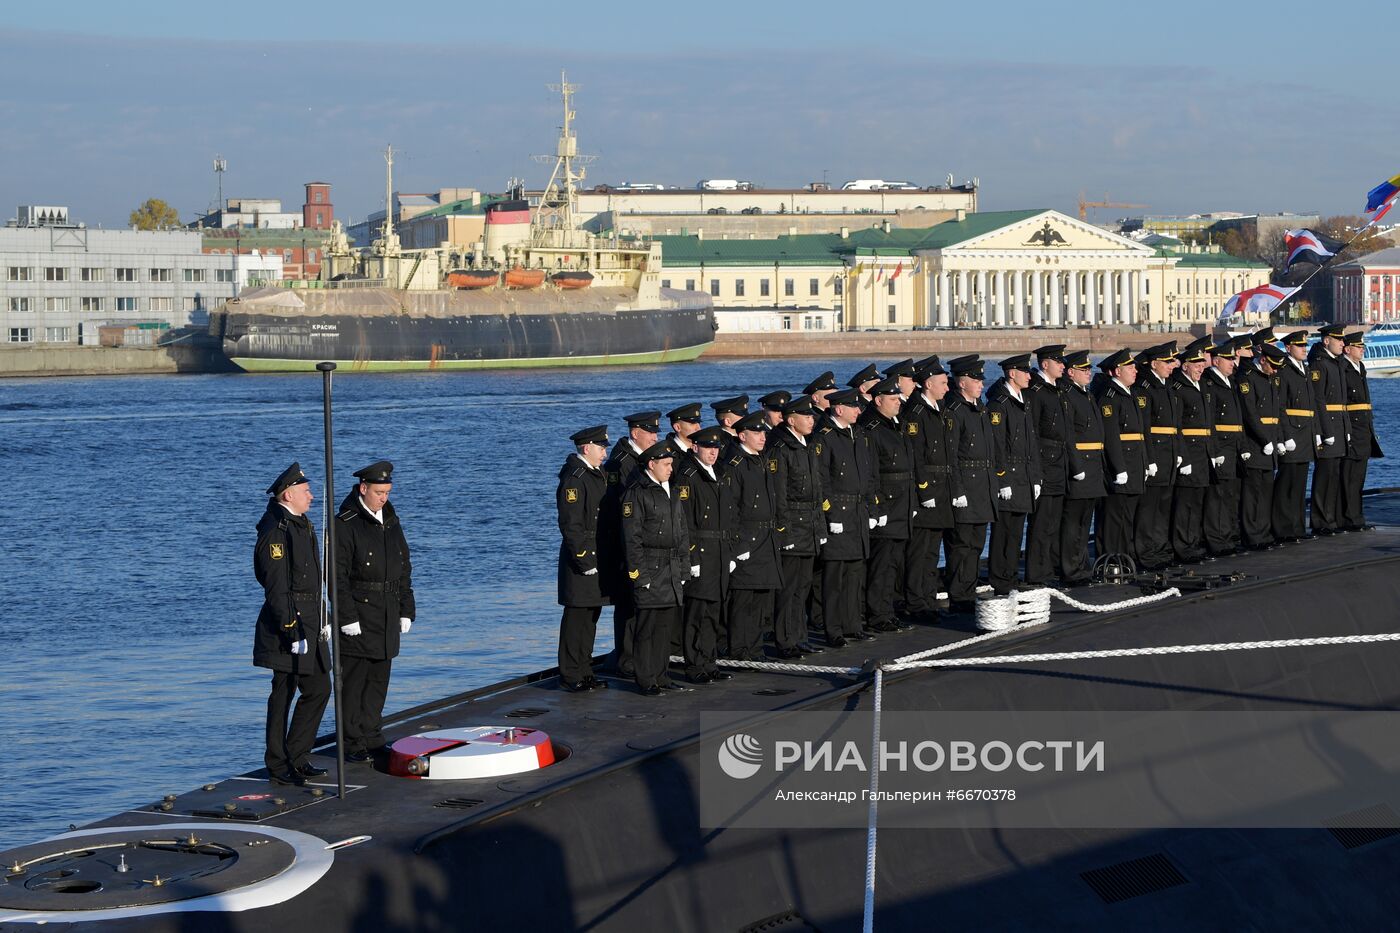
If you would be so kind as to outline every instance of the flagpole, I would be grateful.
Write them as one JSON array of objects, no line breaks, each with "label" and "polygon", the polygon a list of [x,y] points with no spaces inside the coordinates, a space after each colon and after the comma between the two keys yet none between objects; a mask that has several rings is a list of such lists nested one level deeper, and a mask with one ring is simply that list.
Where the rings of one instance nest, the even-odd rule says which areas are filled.
[{"label": "flagpole", "polygon": [[1288,302],[1301,293],[1304,287],[1317,275],[1354,244],[1374,223],[1376,218],[1373,218],[1355,232],[1340,250],[1327,257],[1296,287],[1292,293],[1279,302],[1273,311],[1277,311],[1285,306]]}]

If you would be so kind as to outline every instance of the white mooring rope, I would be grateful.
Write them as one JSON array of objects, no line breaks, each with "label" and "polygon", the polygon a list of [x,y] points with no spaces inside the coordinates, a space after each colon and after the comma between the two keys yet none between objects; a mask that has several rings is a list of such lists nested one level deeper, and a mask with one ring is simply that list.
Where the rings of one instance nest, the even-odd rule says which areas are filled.
[{"label": "white mooring rope", "polygon": [[863,917],[863,933],[872,933],[874,904],[876,858],[877,854],[877,816],[878,806],[880,725],[882,701],[883,670],[877,666],[874,673],[874,712],[871,757],[870,799],[868,813],[866,866]]}]

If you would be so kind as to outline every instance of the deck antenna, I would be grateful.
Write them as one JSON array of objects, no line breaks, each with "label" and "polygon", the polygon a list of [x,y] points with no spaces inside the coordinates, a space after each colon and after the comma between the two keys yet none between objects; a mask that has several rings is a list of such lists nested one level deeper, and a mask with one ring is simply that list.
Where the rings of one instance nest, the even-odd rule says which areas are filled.
[{"label": "deck antenna", "polygon": [[544,191],[538,212],[540,230],[561,229],[567,231],[574,229],[577,210],[577,186],[586,176],[586,166],[597,160],[595,155],[579,155],[573,124],[576,114],[571,100],[580,86],[567,82],[566,74],[561,69],[561,82],[547,86],[551,90],[560,93],[563,105],[563,121],[555,155],[536,155],[532,157],[538,163],[554,162],[554,168]]}]

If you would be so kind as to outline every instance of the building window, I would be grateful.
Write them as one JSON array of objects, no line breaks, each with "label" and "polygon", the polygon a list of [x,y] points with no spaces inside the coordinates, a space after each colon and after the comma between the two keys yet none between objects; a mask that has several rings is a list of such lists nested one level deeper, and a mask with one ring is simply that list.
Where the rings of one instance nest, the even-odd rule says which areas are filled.
[{"label": "building window", "polygon": [[138,299],[134,297],[120,297],[116,299],[116,310],[119,312],[134,312],[138,311]]},{"label": "building window", "polygon": [[32,342],[32,329],[27,327],[11,327],[9,330],[9,342],[14,343],[27,343]]},{"label": "building window", "polygon": [[45,280],[52,282],[64,282],[69,280],[69,269],[65,267],[45,267]]},{"label": "building window", "polygon": [[151,268],[149,271],[149,282],[173,282],[173,270],[169,268]]},{"label": "building window", "polygon": [[188,283],[202,283],[206,281],[206,270],[202,269],[192,269],[188,268],[183,270],[183,280]]},{"label": "building window", "polygon": [[29,312],[31,309],[31,299],[27,297],[11,297],[9,300],[9,310],[12,312]]},{"label": "building window", "polygon": [[235,281],[235,277],[234,270],[230,269],[216,269],[216,282],[221,283],[230,284]]},{"label": "building window", "polygon": [[686,279],[685,290],[690,291],[696,291],[696,279]]},{"label": "building window", "polygon": [[193,312],[203,310],[203,298],[198,296],[186,297],[183,300],[183,309],[187,312]]},{"label": "building window", "polygon": [[820,295],[820,283],[818,278],[811,278],[809,281],[809,295],[815,297]]},{"label": "building window", "polygon": [[71,336],[72,330],[70,326],[46,327],[46,341],[50,343],[62,343],[71,342],[72,338]]},{"label": "building window", "polygon": [[795,280],[791,278],[784,278],[784,296],[791,297],[795,295]]},{"label": "building window", "polygon": [[20,266],[8,266],[8,281],[15,282],[27,282],[33,280],[33,268]]},{"label": "building window", "polygon": [[324,196],[325,192],[319,189],[314,192],[314,201],[319,204],[324,202]]},{"label": "building window", "polygon": [[745,297],[745,280],[739,278],[735,283],[735,297]]},{"label": "building window", "polygon": [[80,299],[80,310],[86,312],[101,312],[103,309],[103,299],[100,297],[84,297]]},{"label": "building window", "polygon": [[760,297],[769,297],[771,293],[770,284],[770,280],[766,278],[762,278],[760,281]]},{"label": "building window", "polygon": [[889,279],[887,286],[887,293],[892,296],[896,294],[896,285],[894,279]]},{"label": "building window", "polygon": [[293,260],[293,250],[289,249],[285,249],[283,252],[283,258],[285,263],[291,263]]},{"label": "building window", "polygon": [[172,299],[167,297],[157,298],[152,297],[149,301],[149,310],[152,312],[168,312],[172,310]]},{"label": "building window", "polygon": [[136,274],[137,270],[135,268],[123,267],[115,268],[115,280],[119,282],[137,282]]},{"label": "building window", "polygon": [[105,280],[105,269],[94,267],[84,267],[80,269],[80,280],[86,282],[100,282]]},{"label": "building window", "polygon": [[792,319],[790,315],[784,315],[781,322],[782,326],[781,330],[788,331],[792,330]]},{"label": "building window", "polygon": [[671,288],[671,279],[661,279],[661,288]]},{"label": "building window", "polygon": [[45,305],[44,310],[47,312],[65,312],[69,310],[68,299],[65,297],[49,297],[45,299]]},{"label": "building window", "polygon": [[716,298],[720,295],[720,279],[710,279],[710,294]]},{"label": "building window", "polygon": [[891,303],[888,307],[888,323],[893,324],[897,323],[897,306]]},{"label": "building window", "polygon": [[306,261],[312,263],[317,262],[317,252],[315,248],[307,250]]}]

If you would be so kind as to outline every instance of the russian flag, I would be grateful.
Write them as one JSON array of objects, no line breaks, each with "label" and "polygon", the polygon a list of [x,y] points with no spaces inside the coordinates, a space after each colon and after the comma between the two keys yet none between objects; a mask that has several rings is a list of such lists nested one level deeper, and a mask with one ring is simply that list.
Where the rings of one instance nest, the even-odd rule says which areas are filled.
[{"label": "russian flag", "polygon": [[1287,254],[1284,269],[1288,269],[1298,262],[1303,262],[1319,265],[1325,264],[1326,260],[1334,257],[1343,245],[1337,241],[1326,238],[1306,229],[1286,230],[1284,235]]},{"label": "russian flag", "polygon": [[1365,209],[1366,213],[1378,212],[1373,214],[1372,223],[1378,220],[1389,210],[1400,191],[1400,173],[1376,186],[1368,192],[1367,201]]},{"label": "russian flag", "polygon": [[1248,313],[1270,313],[1298,291],[1298,288],[1290,288],[1267,284],[1243,291],[1231,297],[1222,308],[1219,323],[1223,325],[1237,314],[1242,315]]}]

